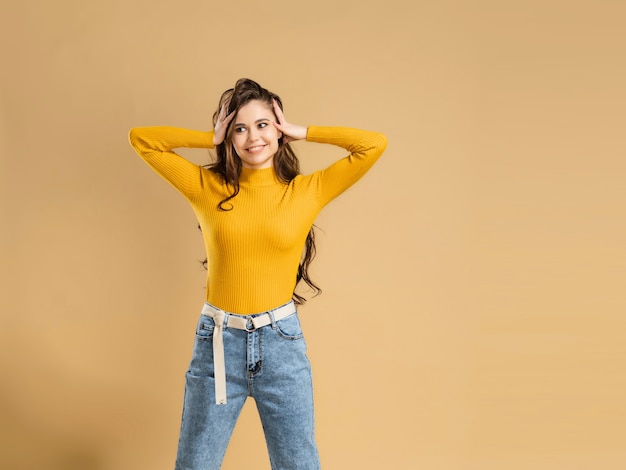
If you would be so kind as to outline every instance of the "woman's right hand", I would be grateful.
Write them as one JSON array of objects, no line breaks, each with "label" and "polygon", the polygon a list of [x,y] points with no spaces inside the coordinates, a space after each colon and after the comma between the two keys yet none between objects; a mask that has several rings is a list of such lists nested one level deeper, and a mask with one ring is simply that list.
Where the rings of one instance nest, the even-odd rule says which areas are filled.
[{"label": "woman's right hand", "polygon": [[222,106],[215,125],[214,130],[213,144],[216,146],[220,144],[224,141],[228,125],[234,116],[234,111],[227,115],[228,104],[229,106],[229,101],[225,101]]}]

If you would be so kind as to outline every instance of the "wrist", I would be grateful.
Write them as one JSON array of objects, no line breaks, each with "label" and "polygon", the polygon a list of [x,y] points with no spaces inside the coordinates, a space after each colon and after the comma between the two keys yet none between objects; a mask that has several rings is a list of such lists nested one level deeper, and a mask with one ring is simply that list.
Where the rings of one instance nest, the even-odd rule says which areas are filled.
[{"label": "wrist", "polygon": [[209,137],[214,147],[222,143],[217,137],[216,139],[216,135],[213,129],[210,131],[209,132]]},{"label": "wrist", "polygon": [[306,126],[298,126],[296,130],[297,131],[293,133],[296,134],[292,137],[296,140],[306,140],[308,129]]}]

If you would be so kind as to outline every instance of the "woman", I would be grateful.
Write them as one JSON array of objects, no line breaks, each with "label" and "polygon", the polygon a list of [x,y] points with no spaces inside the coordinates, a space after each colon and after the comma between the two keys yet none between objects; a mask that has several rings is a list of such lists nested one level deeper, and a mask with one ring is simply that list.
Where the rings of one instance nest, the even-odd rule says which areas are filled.
[{"label": "woman", "polygon": [[[311,371],[296,308],[304,299],[293,291],[300,280],[319,293],[319,289],[308,276],[308,267],[315,253],[312,224],[322,208],[359,179],[375,162],[386,148],[386,138],[380,133],[337,127],[305,127],[289,123],[283,116],[281,99],[250,79],[242,79],[223,94],[213,120],[213,130],[208,132],[166,127],[137,128],[130,131],[130,143],[142,158],[189,201],[198,219],[205,243],[208,269],[206,299],[197,327],[192,359],[186,377],[184,405],[176,469],[219,469],[238,416],[247,397],[254,397],[259,412],[273,469],[319,469],[319,460],[314,434]],[[305,139],[311,142],[335,144],[351,153],[324,170],[305,176],[299,174],[299,163],[288,142]],[[193,164],[171,150],[180,147],[216,149],[217,161],[206,168]]]}]

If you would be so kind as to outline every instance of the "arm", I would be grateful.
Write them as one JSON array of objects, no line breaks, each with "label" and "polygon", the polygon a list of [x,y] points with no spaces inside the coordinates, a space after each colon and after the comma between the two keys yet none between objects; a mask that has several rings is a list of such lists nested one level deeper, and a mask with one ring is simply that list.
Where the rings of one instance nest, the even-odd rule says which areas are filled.
[{"label": "arm", "polygon": [[357,182],[375,163],[384,151],[387,145],[387,140],[384,134],[375,132],[343,127],[324,127],[312,126],[308,128],[306,140],[311,142],[326,143],[339,146],[349,151],[350,154],[334,163],[327,168],[311,175],[317,179],[316,183],[322,205],[326,204]]},{"label": "arm", "polygon": [[214,132],[195,131],[171,127],[145,127],[132,129],[129,134],[129,140],[131,145],[140,156],[160,175],[188,198],[197,192],[202,186],[201,168],[172,151],[172,149],[181,147],[192,148],[213,148]]},{"label": "arm", "polygon": [[228,102],[224,102],[216,121],[214,130],[209,132],[197,131],[171,127],[153,127],[135,128],[130,131],[129,136],[130,144],[141,157],[159,174],[183,194],[189,198],[203,187],[202,171],[200,167],[188,161],[171,150],[179,147],[196,148],[213,148],[222,143],[229,123],[233,117],[233,113],[227,114]]},{"label": "arm", "polygon": [[288,123],[285,118],[278,104],[274,101],[274,111],[279,122],[273,124],[285,137],[287,142],[295,140],[305,139],[311,142],[326,143],[339,146],[349,151],[350,155],[336,162],[324,170],[317,172],[310,176],[312,184],[316,186],[322,207],[351,186],[365,174],[383,153],[387,145],[387,138],[381,133],[342,127],[304,127]]}]

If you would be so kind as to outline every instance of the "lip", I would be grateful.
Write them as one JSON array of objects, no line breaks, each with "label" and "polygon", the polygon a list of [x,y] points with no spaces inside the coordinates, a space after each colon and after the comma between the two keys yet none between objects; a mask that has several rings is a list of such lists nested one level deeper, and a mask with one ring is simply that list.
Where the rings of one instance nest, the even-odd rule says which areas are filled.
[{"label": "lip", "polygon": [[249,153],[253,154],[261,152],[266,146],[265,144],[261,145],[257,145],[246,148],[246,151]]}]

